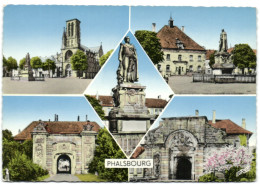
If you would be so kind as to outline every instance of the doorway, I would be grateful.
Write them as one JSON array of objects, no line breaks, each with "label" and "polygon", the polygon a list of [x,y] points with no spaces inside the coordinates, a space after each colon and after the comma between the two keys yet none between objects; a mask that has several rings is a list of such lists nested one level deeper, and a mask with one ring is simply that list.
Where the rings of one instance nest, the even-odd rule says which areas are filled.
[{"label": "doorway", "polygon": [[64,154],[60,156],[59,156],[57,160],[57,174],[64,173],[72,174],[71,173],[71,161],[69,156]]},{"label": "doorway", "polygon": [[178,159],[177,168],[176,179],[185,180],[191,180],[191,175],[192,165],[189,159],[190,158],[184,157],[182,157]]}]

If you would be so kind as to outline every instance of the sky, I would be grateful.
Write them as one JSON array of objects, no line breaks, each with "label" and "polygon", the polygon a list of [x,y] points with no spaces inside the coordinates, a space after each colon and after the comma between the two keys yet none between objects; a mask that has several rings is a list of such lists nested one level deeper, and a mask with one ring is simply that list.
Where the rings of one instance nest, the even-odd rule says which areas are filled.
[{"label": "sky", "polygon": [[81,121],[86,121],[86,115],[88,116],[88,120],[97,122],[103,128],[103,124],[102,122],[88,102],[85,97],[81,96],[76,97],[64,96],[3,96],[2,118],[2,130],[7,129],[12,131],[13,135],[17,135],[19,128],[21,131],[33,121],[44,120],[42,121],[54,120],[54,115],[57,114],[59,115],[59,121],[77,121],[77,117],[80,116]]},{"label": "sky", "polygon": [[256,49],[256,8],[240,7],[239,8],[233,7],[189,7],[159,6],[155,7],[151,6],[132,6],[131,9],[131,29],[134,33],[137,30],[152,30],[152,23],[156,23],[156,31],[159,31],[164,25],[168,25],[168,21],[171,14],[174,21],[174,25],[178,26],[180,29],[183,25],[185,28],[185,33],[200,45],[206,47],[206,49],[218,49],[219,45],[219,41],[221,30],[223,29],[226,31],[228,40],[228,46],[232,45],[232,48],[235,44],[244,43],[250,44],[251,48]]},{"label": "sky", "polygon": [[4,8],[3,27],[3,54],[7,59],[10,55],[18,61],[18,62],[29,52],[31,56],[41,56],[43,57],[53,55],[60,51],[62,43],[62,36],[64,27],[66,27],[66,21],[72,19],[76,18],[81,21],[80,28],[81,26],[81,44],[82,44],[88,47],[93,47],[98,46],[102,43],[104,53],[116,47],[117,44],[129,28],[129,6],[59,6],[51,5],[53,6],[43,5],[39,6],[31,5],[17,5],[19,6],[9,5]]},{"label": "sky", "polygon": [[249,141],[249,146],[255,145],[256,141],[256,96],[175,96],[167,106],[156,122],[153,124],[152,128],[157,127],[162,119],[160,118],[172,117],[191,116],[195,116],[195,110],[199,110],[199,116],[207,116],[208,120],[212,120],[213,112],[215,109],[216,113],[216,119],[229,119],[241,127],[242,122],[242,118],[245,118],[246,122],[246,129],[254,133],[251,137]]},{"label": "sky", "polygon": [[[169,100],[169,95],[173,94],[172,90],[161,76],[158,71],[153,64],[132,33],[128,32],[126,35],[130,37],[130,43],[134,45],[136,49],[138,60],[138,67],[139,79],[138,83],[146,87],[146,91],[145,89],[147,99],[148,98],[156,98],[160,95],[162,99]],[[111,95],[111,89],[117,85],[116,74],[117,69],[119,64],[118,55],[120,46],[118,45],[117,49],[113,52],[108,60],[96,76],[96,77],[86,89],[85,94],[94,95],[98,94],[101,95]],[[123,40],[124,36],[122,39]]]}]

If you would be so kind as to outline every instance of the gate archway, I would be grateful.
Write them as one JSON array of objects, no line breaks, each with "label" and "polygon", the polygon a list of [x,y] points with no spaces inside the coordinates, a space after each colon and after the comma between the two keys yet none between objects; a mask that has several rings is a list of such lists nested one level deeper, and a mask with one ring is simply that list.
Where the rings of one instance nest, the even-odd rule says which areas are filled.
[{"label": "gate archway", "polygon": [[191,180],[191,177],[192,165],[189,159],[185,157],[182,157],[178,159],[177,168],[176,179],[185,180]]},{"label": "gate archway", "polygon": [[57,160],[57,174],[64,173],[72,174],[71,173],[71,160],[69,156],[65,154],[61,155],[60,155]]}]

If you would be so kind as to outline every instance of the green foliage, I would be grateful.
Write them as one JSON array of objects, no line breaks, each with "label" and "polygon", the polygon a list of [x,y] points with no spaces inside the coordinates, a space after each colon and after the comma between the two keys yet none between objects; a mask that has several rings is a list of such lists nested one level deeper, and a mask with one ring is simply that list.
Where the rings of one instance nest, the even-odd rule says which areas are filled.
[{"label": "green foliage", "polygon": [[210,58],[210,60],[209,64],[211,68],[212,68],[212,67],[215,63],[215,55],[216,51],[213,51],[215,52],[211,54],[209,60]]},{"label": "green foliage", "polygon": [[105,118],[105,114],[103,110],[101,105],[100,104],[99,100],[98,100],[95,98],[91,96],[87,95],[85,95],[89,102],[97,113],[102,120],[103,120],[107,119]]},{"label": "green foliage", "polygon": [[38,165],[33,163],[26,155],[20,152],[16,151],[15,153],[14,151],[14,156],[8,164],[7,167],[9,169],[10,179],[13,181],[36,181],[39,176],[43,176],[48,174],[48,171],[43,169]]},{"label": "green foliage", "polygon": [[127,181],[128,179],[128,169],[110,168],[105,168],[105,159],[126,159],[125,155],[124,154],[109,133],[105,127],[104,129],[100,129],[99,134],[98,132],[97,139],[96,144],[97,144],[92,162],[90,163],[89,168],[90,173],[93,173],[97,171],[99,175],[102,179],[106,179],[109,181],[118,182]]},{"label": "green foliage", "polygon": [[24,58],[22,59],[21,59],[19,63],[19,67],[20,69],[24,69],[24,66],[26,62],[26,59]]},{"label": "green foliage", "polygon": [[198,181],[201,182],[222,182],[222,180],[218,179],[219,178],[215,176],[214,173],[209,173],[211,174],[206,174],[202,176],[200,176]]},{"label": "green foliage", "polygon": [[86,54],[82,51],[81,50],[77,50],[77,52],[71,56],[70,61],[72,65],[72,69],[75,70],[86,70],[88,66],[87,62],[87,58]]},{"label": "green foliage", "polygon": [[113,49],[109,51],[105,54],[106,55],[101,56],[99,62],[100,66],[104,66],[103,65],[107,60],[113,51]]},{"label": "green foliage", "polygon": [[233,55],[232,58],[234,65],[241,69],[243,69],[242,70],[244,74],[244,68],[252,67],[256,67],[256,56],[252,49],[251,48],[248,44],[236,44],[232,52]]},{"label": "green foliage", "polygon": [[2,161],[3,169],[5,169],[10,161],[11,161],[12,158],[14,158],[14,152],[17,151],[21,151],[21,146],[18,142],[14,141],[9,141],[4,138],[3,137],[2,148]]},{"label": "green foliage", "polygon": [[41,59],[37,56],[32,58],[31,58],[30,62],[31,66],[33,69],[37,69],[42,67],[42,63]]},{"label": "green foliage", "polygon": [[139,30],[135,32],[135,36],[143,48],[145,50],[147,54],[154,64],[157,64],[164,60],[163,56],[164,54],[161,49],[162,49],[161,45],[158,38],[157,37],[155,32],[143,30]]},{"label": "green foliage", "polygon": [[5,56],[4,58],[3,56],[3,67],[6,67],[7,71],[11,71],[13,69],[17,69],[18,67],[16,59],[15,59],[11,57],[10,57],[6,60]]},{"label": "green foliage", "polygon": [[3,130],[2,131],[2,136],[3,140],[12,141],[13,141],[13,139],[12,132],[7,129]]},{"label": "green foliage", "polygon": [[56,66],[54,61],[50,59],[47,59],[42,65],[43,70],[55,70]]},{"label": "green foliage", "polygon": [[245,135],[239,135],[240,143],[241,146],[247,146],[247,136]]},{"label": "green foliage", "polygon": [[[2,153],[3,169],[8,168],[9,170],[10,177],[11,181],[36,181],[38,177],[49,174],[47,170],[43,170],[41,167],[37,165],[32,162],[32,156],[33,142],[32,140],[28,140],[24,142],[21,144],[15,141],[14,140],[11,131],[7,130],[3,130],[2,133],[3,137],[2,138]],[[5,175],[5,170],[3,170],[3,174]]]}]

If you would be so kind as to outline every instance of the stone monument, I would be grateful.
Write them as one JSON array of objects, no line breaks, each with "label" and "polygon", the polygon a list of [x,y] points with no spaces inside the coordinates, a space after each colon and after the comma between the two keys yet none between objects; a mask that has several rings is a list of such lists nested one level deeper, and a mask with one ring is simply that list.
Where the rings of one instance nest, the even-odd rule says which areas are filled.
[{"label": "stone monument", "polygon": [[145,92],[146,86],[141,85],[138,81],[138,60],[136,50],[134,45],[130,44],[130,39],[127,35],[124,40],[126,42],[120,44],[119,57],[118,56],[119,64],[116,74],[117,74],[117,85],[112,89],[114,106],[109,113],[108,119],[109,121],[109,130],[113,133],[145,133],[151,125],[155,117],[154,115],[150,115],[148,109],[145,105]]},{"label": "stone monument", "polygon": [[21,77],[24,78],[29,81],[35,81],[35,77],[34,79],[33,74],[32,68],[30,62],[30,56],[28,52],[25,58],[25,63],[24,68],[21,72]]},{"label": "stone monument", "polygon": [[227,33],[226,33],[223,28],[222,31],[220,35],[219,48],[215,55],[215,63],[212,68],[213,70],[213,74],[220,74],[218,75],[225,74],[232,74],[232,72],[235,67],[231,60],[231,54],[230,54],[226,51],[228,50],[227,37]]}]

